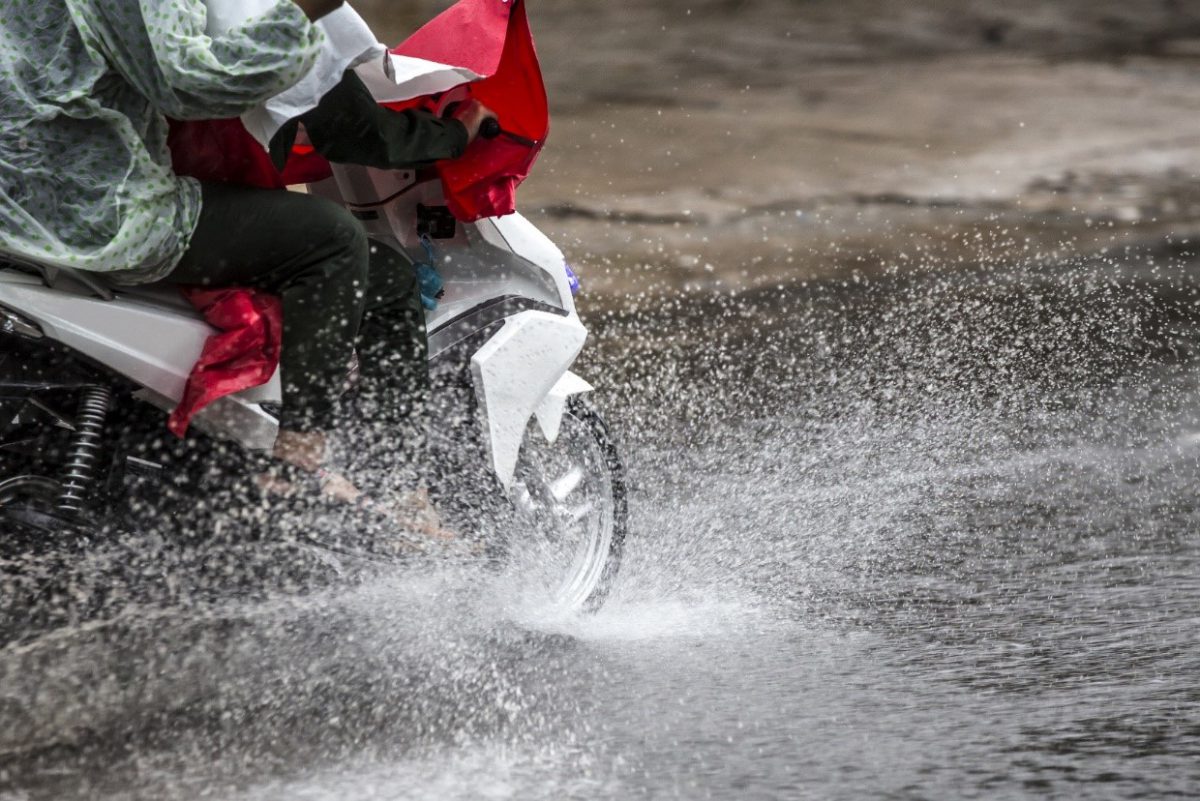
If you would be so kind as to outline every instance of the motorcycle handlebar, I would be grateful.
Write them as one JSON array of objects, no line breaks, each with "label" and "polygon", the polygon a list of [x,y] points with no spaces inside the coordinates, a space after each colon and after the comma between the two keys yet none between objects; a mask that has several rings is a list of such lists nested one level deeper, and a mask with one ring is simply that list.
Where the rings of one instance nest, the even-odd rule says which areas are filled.
[{"label": "motorcycle handlebar", "polygon": [[479,131],[479,136],[484,139],[494,139],[498,137],[503,133],[503,129],[497,119],[489,117],[482,122]]},{"label": "motorcycle handlebar", "polygon": [[[495,139],[502,135],[504,132],[498,120],[493,117],[489,117],[482,122],[478,133],[479,137],[488,140]],[[443,110],[441,115],[445,118],[449,118],[453,117],[463,101],[456,101],[449,103]]]},{"label": "motorcycle handlebar", "polygon": [[[504,129],[497,118],[490,117],[482,120],[478,133],[478,137],[487,140],[493,140],[503,136],[509,141],[526,147],[535,148],[540,146],[540,142]],[[462,101],[455,101],[447,105],[442,112],[443,118],[450,118],[460,106]]]}]

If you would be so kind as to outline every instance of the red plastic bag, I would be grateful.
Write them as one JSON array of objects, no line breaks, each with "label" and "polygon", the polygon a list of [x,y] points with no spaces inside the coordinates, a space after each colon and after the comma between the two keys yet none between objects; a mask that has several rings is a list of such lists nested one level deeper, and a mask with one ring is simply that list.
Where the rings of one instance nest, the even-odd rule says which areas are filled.
[{"label": "red plastic bag", "polygon": [[282,342],[282,304],[279,298],[256,290],[237,288],[212,290],[184,287],[183,294],[219,332],[207,339],[201,356],[189,376],[181,402],[168,418],[168,429],[182,439],[196,414],[219,398],[265,384],[272,378],[278,368]]}]

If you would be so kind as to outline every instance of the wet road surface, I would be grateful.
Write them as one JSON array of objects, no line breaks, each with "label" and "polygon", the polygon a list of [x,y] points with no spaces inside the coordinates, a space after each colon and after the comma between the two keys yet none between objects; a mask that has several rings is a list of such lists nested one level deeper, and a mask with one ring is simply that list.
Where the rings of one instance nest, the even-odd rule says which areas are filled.
[{"label": "wet road surface", "polygon": [[623,576],[609,606],[594,617],[569,618],[507,602],[507,593],[458,570],[381,576],[358,586],[274,599],[226,601],[191,610],[127,606],[106,620],[64,629],[0,649],[0,799],[396,799],[1157,798],[1200,794],[1200,314],[1192,267],[1165,254],[1131,254],[1107,262],[915,274],[804,285],[725,298],[642,299],[636,312],[592,313],[595,344],[580,371],[594,381],[629,454],[633,532]]}]

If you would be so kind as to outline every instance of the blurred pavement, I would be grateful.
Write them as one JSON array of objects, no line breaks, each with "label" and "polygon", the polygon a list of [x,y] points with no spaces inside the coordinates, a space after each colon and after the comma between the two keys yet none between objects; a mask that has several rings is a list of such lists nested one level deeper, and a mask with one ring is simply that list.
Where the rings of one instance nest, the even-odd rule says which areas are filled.
[{"label": "blurred pavement", "polygon": [[[834,274],[1045,256],[1059,259],[1132,245],[1183,247],[1200,226],[1200,80],[1200,6],[1179,0],[1125,2],[1070,0],[997,4],[975,0],[707,0],[646,3],[630,0],[534,0],[529,8],[554,108],[551,143],[520,197],[522,208],[564,246],[594,292],[703,290],[797,281]],[[396,41],[448,3],[359,0],[356,5],[388,41]]]}]

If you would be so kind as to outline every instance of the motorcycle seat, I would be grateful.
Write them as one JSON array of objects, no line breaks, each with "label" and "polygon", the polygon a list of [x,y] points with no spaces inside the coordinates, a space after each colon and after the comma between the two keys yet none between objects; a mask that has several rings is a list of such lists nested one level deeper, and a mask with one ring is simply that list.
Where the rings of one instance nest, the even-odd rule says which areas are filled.
[{"label": "motorcycle seat", "polygon": [[56,289],[65,281],[73,283],[101,300],[112,301],[116,297],[112,289],[105,285],[99,277],[73,268],[55,266],[24,260],[20,260],[5,255],[0,261],[0,269],[12,269],[36,275],[41,278],[46,287]]},{"label": "motorcycle seat", "polygon": [[186,300],[178,285],[168,281],[162,281],[154,283],[138,285],[122,286],[119,291],[121,297],[134,298],[144,302],[164,307],[170,307],[180,311],[186,311],[199,316],[194,306]]}]

